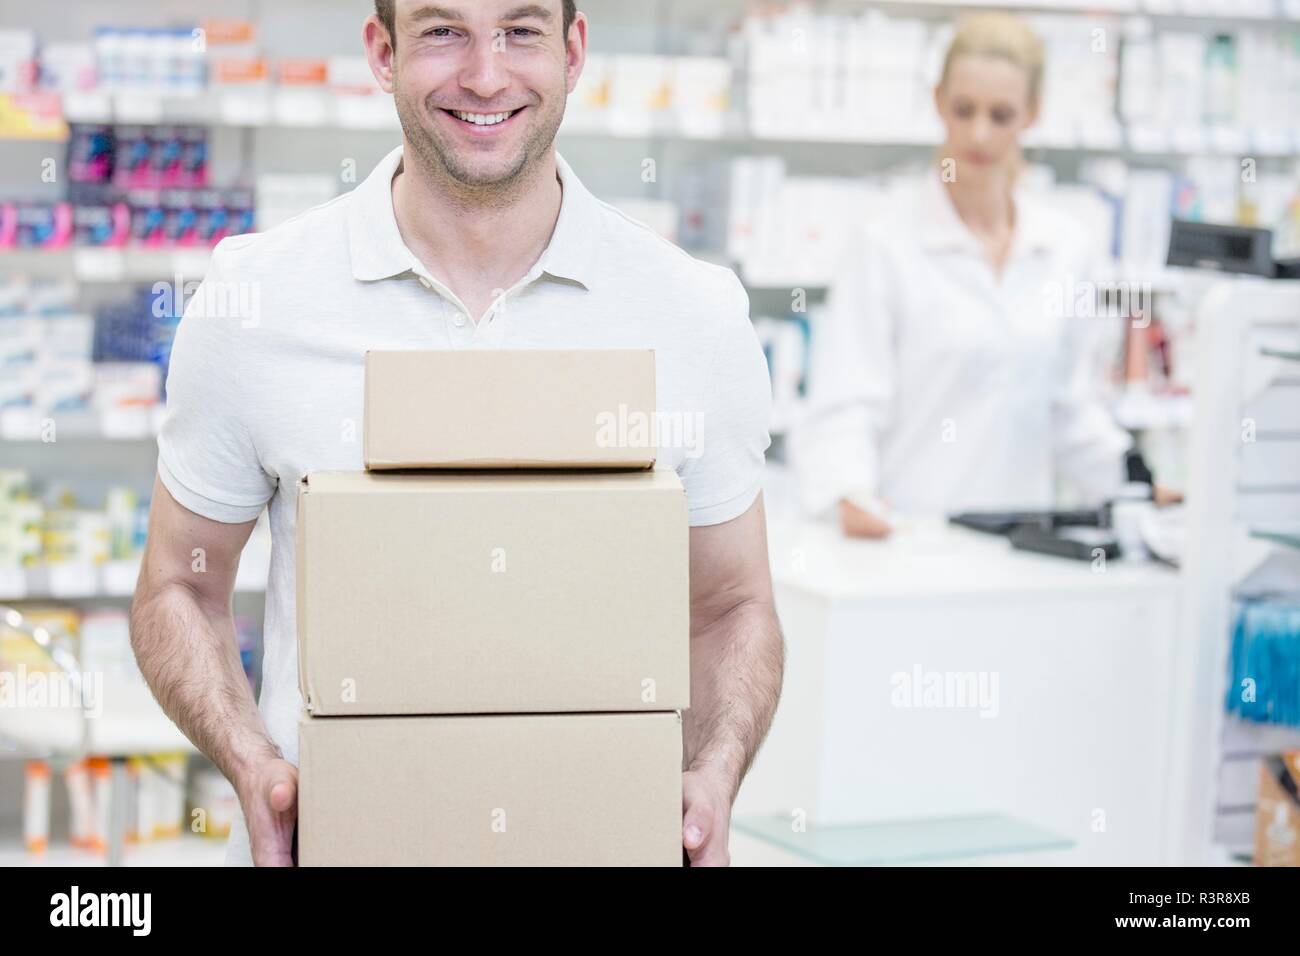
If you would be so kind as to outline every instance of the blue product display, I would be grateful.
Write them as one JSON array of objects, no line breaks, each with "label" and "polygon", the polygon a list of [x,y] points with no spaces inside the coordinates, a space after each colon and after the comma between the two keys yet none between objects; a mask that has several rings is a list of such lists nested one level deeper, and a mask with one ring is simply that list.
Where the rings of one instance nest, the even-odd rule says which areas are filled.
[{"label": "blue product display", "polygon": [[1239,606],[1232,639],[1230,680],[1225,702],[1227,711],[1251,722],[1300,727],[1300,604],[1271,600],[1245,602]]}]

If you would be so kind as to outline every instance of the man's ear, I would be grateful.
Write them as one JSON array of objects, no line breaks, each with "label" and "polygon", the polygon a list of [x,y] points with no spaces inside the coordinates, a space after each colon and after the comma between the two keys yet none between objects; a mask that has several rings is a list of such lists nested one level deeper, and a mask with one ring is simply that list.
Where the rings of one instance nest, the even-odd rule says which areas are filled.
[{"label": "man's ear", "polygon": [[567,92],[572,93],[578,83],[585,66],[587,44],[588,22],[584,13],[578,11],[566,37],[567,79]]},{"label": "man's ear", "polygon": [[370,14],[363,24],[363,43],[370,68],[381,88],[387,93],[394,93],[394,68],[395,52],[393,40],[384,24],[375,14]]}]

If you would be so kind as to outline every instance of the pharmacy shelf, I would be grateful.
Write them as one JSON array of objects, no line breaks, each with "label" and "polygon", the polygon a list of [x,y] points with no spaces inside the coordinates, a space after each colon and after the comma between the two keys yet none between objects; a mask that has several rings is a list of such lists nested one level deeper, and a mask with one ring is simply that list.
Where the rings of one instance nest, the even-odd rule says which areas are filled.
[{"label": "pharmacy shelf", "polygon": [[[336,129],[397,135],[400,128],[389,96],[333,96],[323,92],[293,90],[208,92],[185,96],[145,93],[115,94],[100,93],[65,95],[64,116],[69,123],[182,123],[250,128]],[[940,143],[938,130],[933,126],[892,128],[881,126],[846,131],[844,123],[831,123],[823,128],[791,128],[789,115],[747,118],[735,113],[694,117],[651,113],[595,112],[572,105],[560,131],[563,136],[620,139],[662,139],[753,146],[764,144],[812,144],[833,147],[890,146],[908,148],[932,148]],[[1083,128],[1039,126],[1027,134],[1025,148],[1052,152],[1121,154],[1136,156],[1241,155],[1284,157],[1293,155],[1300,143],[1300,127],[1257,129],[1193,126],[1171,129],[1113,125]]]},{"label": "pharmacy shelf", "polygon": [[[96,564],[81,562],[13,568],[0,567],[0,602],[37,601],[76,601],[127,598],[133,595],[141,565],[140,558]],[[235,585],[235,593],[257,594],[266,592],[269,567],[269,546],[258,551],[251,550],[242,555]]]},{"label": "pharmacy shelf", "polygon": [[185,280],[201,279],[207,270],[212,251],[205,247],[169,248],[118,247],[114,248],[86,247],[65,247],[51,250],[23,250],[0,252],[0,269],[11,274],[38,276],[71,276],[82,282],[92,283],[101,282],[151,281],[181,277]]},{"label": "pharmacy shelf", "polygon": [[[1143,15],[1159,20],[1209,20],[1219,22],[1294,22],[1300,19],[1300,4],[1293,0],[1093,0],[1089,2],[1054,2],[1048,0],[923,0],[872,0],[870,6],[882,8],[890,12],[928,10],[939,12],[959,12],[969,10],[1013,10],[1024,13],[1040,13],[1078,15]],[[865,6],[868,0],[853,0]]]},{"label": "pharmacy shelf", "polygon": [[[131,408],[108,411],[90,411],[43,413],[26,408],[11,408],[0,411],[0,442],[96,441],[151,442],[157,437],[165,411],[162,404],[149,407]],[[47,429],[47,423],[53,423],[54,429],[52,435]]]},{"label": "pharmacy shelf", "polygon": [[1288,350],[1265,347],[1260,349],[1260,353],[1264,356],[1296,362],[1300,362],[1300,350]]},{"label": "pharmacy shelf", "polygon": [[[203,279],[212,255],[209,249],[156,250],[127,247],[118,249],[72,249],[0,253],[0,273],[36,276],[70,276],[82,283],[145,282],[168,281],[178,284]],[[65,416],[59,416],[60,435],[72,435],[79,438],[136,439],[154,437],[158,431],[156,421],[145,430],[138,420],[139,413],[116,414],[104,425],[79,415],[67,416],[71,431],[64,431]],[[737,270],[745,287],[752,292],[775,291],[786,293],[791,289],[825,290],[826,282],[793,275],[748,274],[720,250],[687,249],[695,258]],[[28,412],[0,412],[0,440],[39,440],[39,426]],[[1161,269],[1144,275],[1129,275],[1112,280],[1146,288],[1155,293],[1176,291],[1180,286],[1180,270]]]},{"label": "pharmacy shelf", "polygon": [[360,95],[292,87],[261,87],[251,88],[210,89],[187,95],[164,95],[153,91],[93,92],[63,94],[64,119],[69,123],[198,124],[241,127],[330,128],[395,131],[400,128],[391,98],[385,95]]}]

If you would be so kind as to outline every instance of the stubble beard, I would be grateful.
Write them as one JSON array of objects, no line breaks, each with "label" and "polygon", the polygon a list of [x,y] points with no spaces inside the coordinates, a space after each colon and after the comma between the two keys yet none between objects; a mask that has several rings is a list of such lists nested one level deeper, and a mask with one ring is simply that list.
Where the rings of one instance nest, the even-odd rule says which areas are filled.
[{"label": "stubble beard", "polygon": [[562,94],[553,100],[554,104],[536,117],[531,134],[526,139],[517,155],[504,172],[483,172],[462,161],[454,147],[434,129],[422,121],[441,111],[426,100],[418,108],[399,90],[394,93],[395,106],[404,135],[424,173],[435,181],[442,181],[454,191],[482,203],[495,204],[509,202],[528,180],[529,174],[544,158],[554,142],[564,116],[565,98]]}]

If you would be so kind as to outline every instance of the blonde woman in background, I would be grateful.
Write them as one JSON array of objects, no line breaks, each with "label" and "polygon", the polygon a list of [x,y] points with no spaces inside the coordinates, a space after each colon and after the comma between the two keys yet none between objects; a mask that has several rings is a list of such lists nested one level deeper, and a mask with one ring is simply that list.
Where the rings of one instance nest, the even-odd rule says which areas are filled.
[{"label": "blonde woman in background", "polygon": [[947,135],[935,169],[903,188],[850,244],[821,318],[814,327],[808,415],[791,442],[805,510],[818,515],[836,515],[849,536],[882,537],[889,534],[891,510],[906,515],[1051,508],[1058,473],[1089,503],[1098,503],[1121,490],[1131,441],[1092,395],[1088,339],[1100,327],[1097,319],[1064,317],[1050,293],[1091,276],[1093,246],[1081,226],[1018,187],[1019,139],[1038,117],[1043,71],[1043,44],[1019,18],[986,13],[963,20],[947,53],[934,98]]}]

